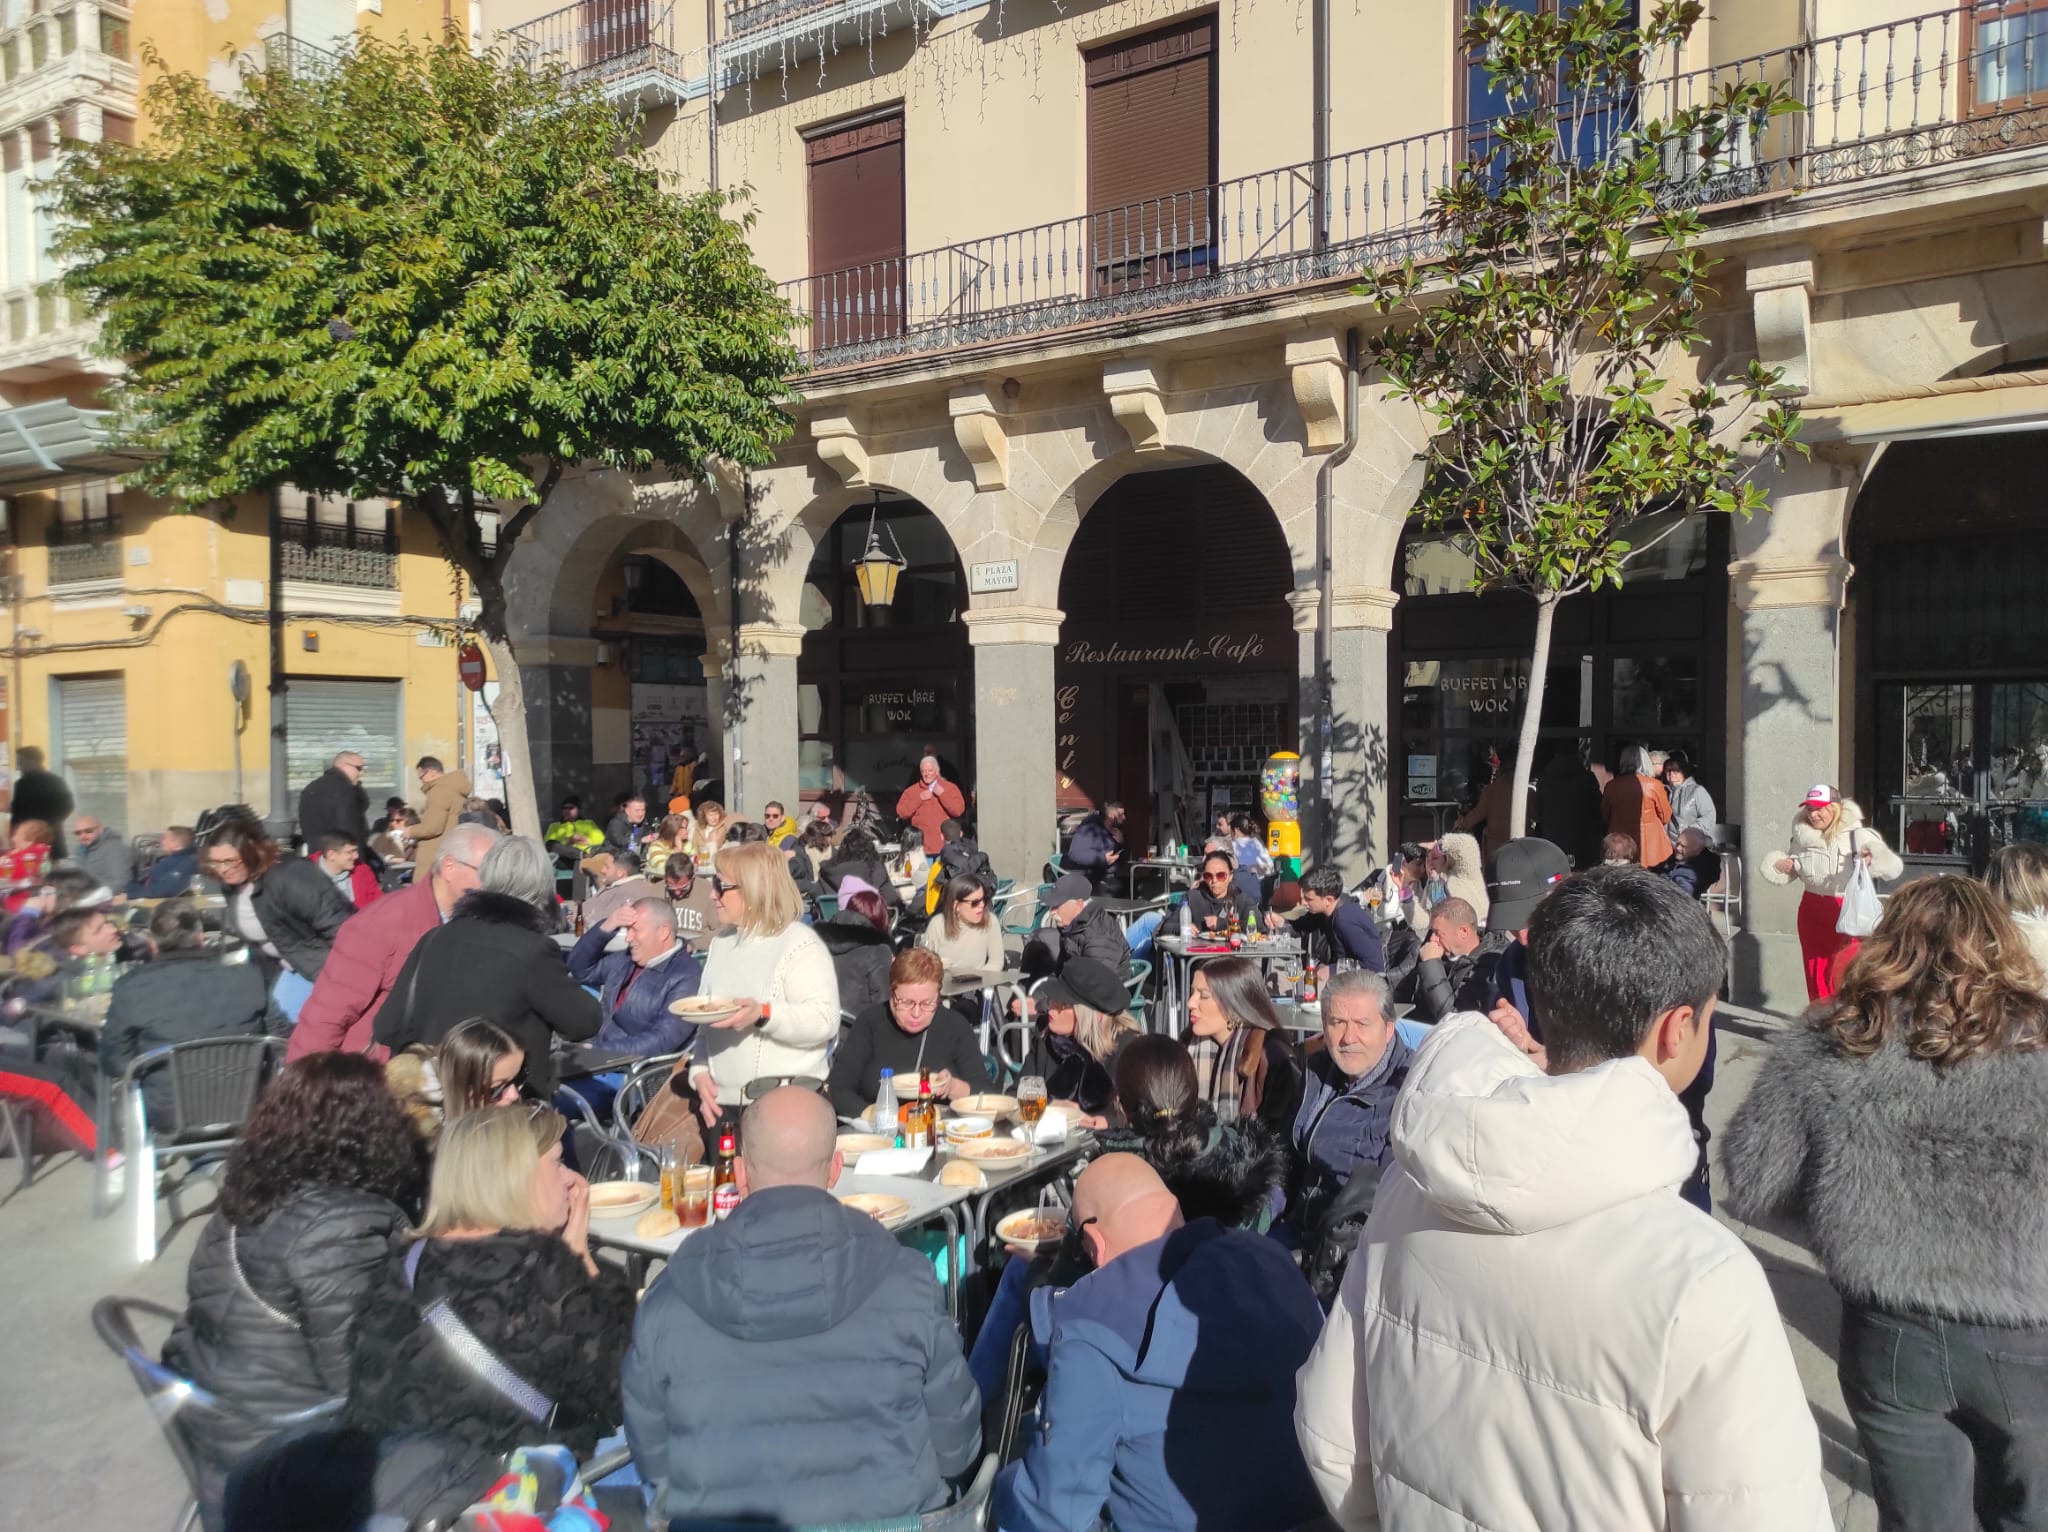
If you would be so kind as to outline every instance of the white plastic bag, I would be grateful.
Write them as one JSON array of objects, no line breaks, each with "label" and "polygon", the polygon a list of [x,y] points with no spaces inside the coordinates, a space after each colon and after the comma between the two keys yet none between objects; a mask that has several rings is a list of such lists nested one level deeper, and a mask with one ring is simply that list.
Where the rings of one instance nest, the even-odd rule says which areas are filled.
[{"label": "white plastic bag", "polygon": [[1855,835],[1851,832],[1850,864],[1836,927],[1838,933],[1855,938],[1867,937],[1875,931],[1882,915],[1882,905],[1877,895],[1869,868],[1856,846]]}]

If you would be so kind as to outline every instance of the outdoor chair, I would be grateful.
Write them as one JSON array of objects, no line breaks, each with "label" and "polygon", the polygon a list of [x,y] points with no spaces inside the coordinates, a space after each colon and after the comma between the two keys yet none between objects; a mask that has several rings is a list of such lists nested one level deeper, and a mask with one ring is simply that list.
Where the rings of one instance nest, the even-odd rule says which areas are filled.
[{"label": "outdoor chair", "polygon": [[[886,1520],[824,1524],[775,1524],[785,1532],[969,1532],[986,1527],[990,1500],[999,1463],[994,1453],[985,1455],[972,1479],[951,1504],[933,1511]],[[764,1524],[758,1521],[732,1521],[716,1518],[680,1517],[667,1522],[668,1532],[760,1532]]]},{"label": "outdoor chair", "polygon": [[632,1139],[629,1119],[619,1117],[615,1110],[613,1124],[609,1126],[602,1122],[588,1099],[571,1085],[557,1084],[557,1099],[567,1097],[574,1109],[569,1130],[576,1135],[576,1155],[582,1173],[592,1183],[615,1179],[639,1179],[637,1172],[643,1160],[654,1160],[647,1150]]},{"label": "outdoor chair", "polygon": [[632,1124],[644,1110],[656,1091],[661,1089],[684,1054],[677,1052],[643,1058],[626,1071],[614,1102],[613,1119],[630,1133]]},{"label": "outdoor chair", "polygon": [[1139,1024],[1142,1029],[1146,1027],[1146,1002],[1141,991],[1152,973],[1152,964],[1146,960],[1139,959],[1132,962],[1132,975],[1126,985],[1129,996],[1128,1012]]},{"label": "outdoor chair", "polygon": [[[134,1212],[134,1250],[138,1261],[152,1262],[161,1250],[156,1225],[156,1203],[161,1198],[171,1205],[171,1233],[186,1221],[179,1196],[191,1178],[222,1159],[231,1148],[270,1074],[283,1058],[285,1038],[235,1037],[185,1041],[146,1052],[130,1064],[121,1079],[128,1186]],[[144,1107],[143,1078],[154,1071],[167,1072],[171,1087],[170,1123],[151,1126]]]},{"label": "outdoor chair", "polygon": [[20,1165],[20,1178],[10,1196],[29,1187],[36,1177],[35,1130],[39,1108],[33,1102],[0,1096],[0,1137]]},{"label": "outdoor chair", "polygon": [[288,1431],[333,1417],[346,1401],[339,1398],[305,1410],[279,1416],[258,1416],[236,1409],[160,1363],[136,1333],[135,1318],[140,1315],[172,1326],[180,1316],[172,1310],[144,1300],[108,1297],[93,1305],[91,1323],[102,1341],[125,1363],[185,1476],[191,1494],[172,1523],[173,1532],[188,1532],[200,1524],[200,1496],[217,1501],[226,1475],[208,1462],[204,1444],[209,1426],[257,1427],[272,1432]]},{"label": "outdoor chair", "polygon": [[1733,824],[1715,824],[1705,827],[1713,849],[1721,857],[1722,871],[1720,879],[1699,897],[1711,916],[1719,914],[1728,949],[1728,983],[1731,994],[1733,990],[1733,952],[1734,938],[1740,929],[1743,910],[1742,826]]}]

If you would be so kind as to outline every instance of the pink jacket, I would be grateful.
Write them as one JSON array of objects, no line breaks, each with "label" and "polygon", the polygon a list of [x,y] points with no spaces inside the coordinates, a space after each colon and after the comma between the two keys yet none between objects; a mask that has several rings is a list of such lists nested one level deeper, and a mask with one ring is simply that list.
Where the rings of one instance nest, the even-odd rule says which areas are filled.
[{"label": "pink jacket", "polygon": [[389,1051],[372,1043],[371,1029],[375,1017],[415,945],[442,922],[430,880],[423,879],[378,900],[343,923],[288,1043],[287,1062],[322,1051],[364,1052],[381,1061]]},{"label": "pink jacket", "polygon": [[941,777],[934,784],[935,792],[927,797],[922,781],[913,784],[901,794],[896,806],[897,817],[906,821],[922,834],[925,854],[935,856],[944,844],[940,827],[946,819],[963,817],[966,807],[964,796],[959,787]]}]

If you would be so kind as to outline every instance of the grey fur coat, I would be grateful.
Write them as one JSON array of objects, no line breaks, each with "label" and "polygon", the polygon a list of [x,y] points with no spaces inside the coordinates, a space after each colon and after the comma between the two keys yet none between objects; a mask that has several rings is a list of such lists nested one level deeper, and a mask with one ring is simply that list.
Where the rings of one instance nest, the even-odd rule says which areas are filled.
[{"label": "grey fur coat", "polygon": [[1803,1025],[1781,1037],[1722,1139],[1728,1211],[1748,1222],[1783,1213],[1802,1219],[1831,1283],[1850,1301],[1884,1310],[1922,1312],[1966,1322],[2014,1326],[2048,1325],[2048,1051],[2003,1053],[1942,1070],[1913,1057],[1896,1037],[1868,1058],[1846,1054],[1830,1035]]}]

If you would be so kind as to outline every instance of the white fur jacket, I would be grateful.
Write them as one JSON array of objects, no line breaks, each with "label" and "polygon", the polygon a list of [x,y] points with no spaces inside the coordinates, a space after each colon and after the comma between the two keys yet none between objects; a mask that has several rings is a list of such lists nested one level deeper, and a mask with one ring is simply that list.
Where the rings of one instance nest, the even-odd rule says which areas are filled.
[{"label": "white fur jacket", "polygon": [[1840,898],[1846,886],[1852,837],[1856,851],[1871,853],[1870,870],[1875,881],[1883,883],[1901,876],[1904,864],[1875,831],[1867,829],[1861,809],[1852,801],[1844,799],[1834,826],[1825,836],[1806,821],[1803,811],[1794,821],[1785,855],[1797,863],[1797,870],[1789,875],[1778,867],[1781,853],[1766,852],[1761,871],[1766,881],[1783,886],[1796,882],[1817,895]]}]

